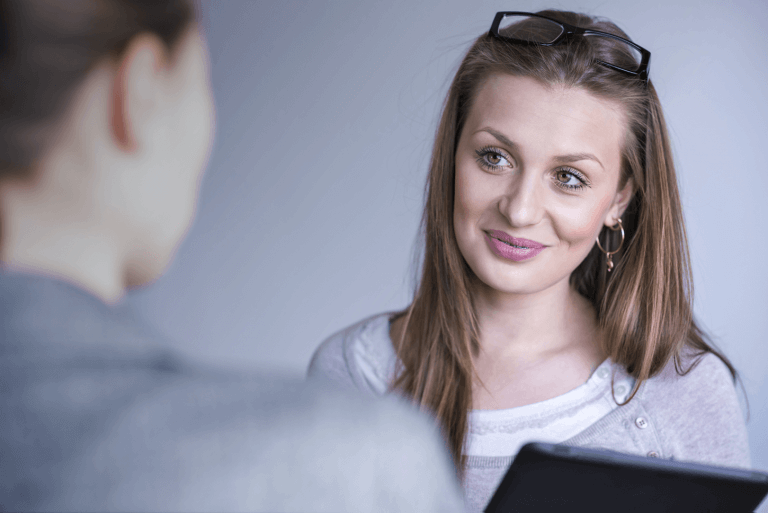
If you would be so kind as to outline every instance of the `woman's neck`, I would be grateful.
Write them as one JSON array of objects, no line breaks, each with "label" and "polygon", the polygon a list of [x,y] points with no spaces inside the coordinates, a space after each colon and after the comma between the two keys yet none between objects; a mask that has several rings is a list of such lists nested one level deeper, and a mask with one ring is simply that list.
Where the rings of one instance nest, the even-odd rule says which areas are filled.
[{"label": "woman's neck", "polygon": [[475,302],[479,325],[479,352],[473,357],[476,374],[473,378],[473,409],[505,409],[542,401],[565,393],[584,383],[605,358],[594,310],[591,304],[573,289],[566,281],[539,293],[513,296],[482,288],[475,291]]},{"label": "woman's neck", "polygon": [[585,345],[592,346],[599,341],[595,311],[590,302],[576,291],[565,280],[538,293],[511,295],[494,290],[482,283],[477,283],[473,291],[480,332],[480,352],[495,359],[540,359],[549,355],[571,350]]}]

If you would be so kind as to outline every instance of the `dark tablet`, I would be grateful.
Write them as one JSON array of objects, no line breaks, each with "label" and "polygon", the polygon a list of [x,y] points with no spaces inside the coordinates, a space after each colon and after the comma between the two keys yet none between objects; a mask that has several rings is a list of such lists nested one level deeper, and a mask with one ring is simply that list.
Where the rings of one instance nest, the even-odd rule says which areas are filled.
[{"label": "dark tablet", "polygon": [[612,451],[588,449],[541,443],[532,443],[524,446],[519,452],[485,510],[486,513],[608,512],[637,513],[702,513],[707,512],[752,513],[768,493],[768,474],[755,471],[712,466],[647,457],[628,455]]}]

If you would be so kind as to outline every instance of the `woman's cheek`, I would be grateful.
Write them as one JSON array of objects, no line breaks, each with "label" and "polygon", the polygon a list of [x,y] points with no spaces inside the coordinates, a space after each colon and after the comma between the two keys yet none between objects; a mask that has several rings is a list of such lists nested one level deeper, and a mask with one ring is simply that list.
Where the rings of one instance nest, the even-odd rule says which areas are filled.
[{"label": "woman's cheek", "polygon": [[455,185],[455,210],[463,210],[465,218],[474,218],[478,221],[482,214],[492,206],[500,185],[499,177],[491,175],[477,168],[473,160],[463,165],[457,165]]},{"label": "woman's cheek", "polygon": [[456,222],[463,222],[468,221],[472,213],[475,209],[475,202],[473,198],[473,194],[471,188],[471,182],[465,169],[457,165],[455,180],[454,209]]},{"label": "woman's cheek", "polygon": [[590,204],[579,208],[561,206],[557,209],[557,213],[553,217],[559,221],[556,229],[561,240],[566,240],[571,246],[575,246],[583,244],[589,244],[590,246],[599,232],[606,209],[605,204]]}]

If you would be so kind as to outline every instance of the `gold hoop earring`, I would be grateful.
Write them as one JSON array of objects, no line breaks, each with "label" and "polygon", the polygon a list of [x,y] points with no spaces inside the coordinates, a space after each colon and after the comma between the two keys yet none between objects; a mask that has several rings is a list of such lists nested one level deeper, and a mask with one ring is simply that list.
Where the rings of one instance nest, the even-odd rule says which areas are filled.
[{"label": "gold hoop earring", "polygon": [[601,245],[599,239],[599,234],[597,238],[596,236],[596,241],[599,248],[607,257],[607,271],[611,272],[614,266],[614,264],[612,260],[612,256],[620,250],[623,245],[625,237],[625,234],[622,223],[620,218],[619,218],[616,225],[609,227],[611,230],[616,231],[621,230],[621,241],[618,247],[613,251],[609,252],[604,249]]}]

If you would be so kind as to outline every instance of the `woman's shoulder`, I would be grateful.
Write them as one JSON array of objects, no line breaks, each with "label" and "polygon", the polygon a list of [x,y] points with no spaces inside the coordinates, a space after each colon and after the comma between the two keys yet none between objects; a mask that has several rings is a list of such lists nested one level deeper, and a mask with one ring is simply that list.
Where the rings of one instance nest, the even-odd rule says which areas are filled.
[{"label": "woman's shoulder", "polygon": [[665,439],[666,445],[675,446],[675,452],[683,455],[686,459],[728,466],[749,467],[750,461],[745,419],[734,380],[729,368],[720,357],[713,353],[696,354],[689,350],[683,352],[680,359],[683,375],[679,373],[674,361],[670,361],[660,374],[647,381],[638,396],[648,414],[657,423],[659,436]]},{"label": "woman's shoulder", "polygon": [[733,377],[728,367],[720,357],[710,352],[696,353],[691,350],[684,350],[679,359],[679,367],[672,359],[660,373],[646,382],[642,396],[646,399],[678,398],[682,397],[708,399],[712,401],[729,401],[735,397],[735,385]]},{"label": "woman's shoulder", "polygon": [[362,320],[335,333],[323,341],[315,351],[309,365],[308,378],[330,380],[346,388],[354,388],[377,395],[385,394],[395,374],[397,358],[390,337],[390,324],[391,312],[377,314]]}]

